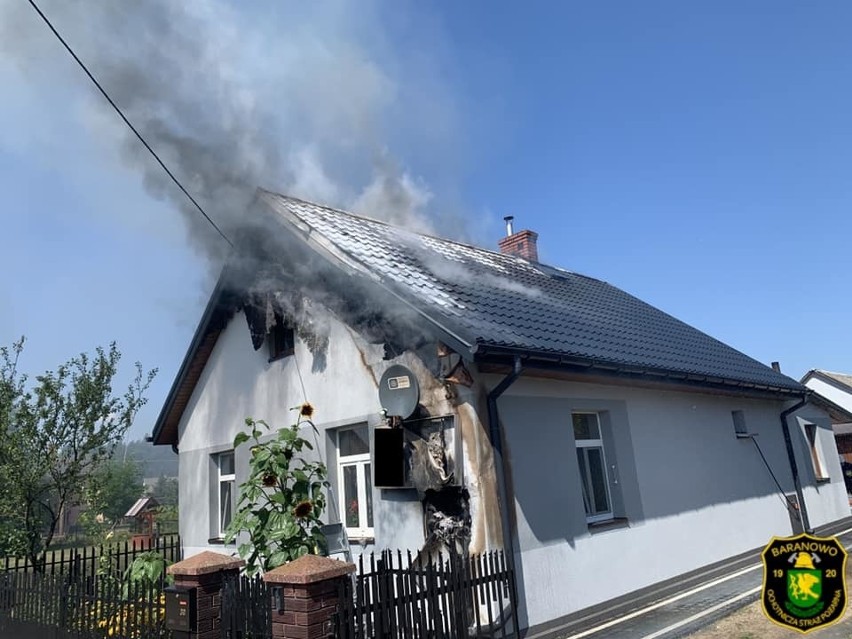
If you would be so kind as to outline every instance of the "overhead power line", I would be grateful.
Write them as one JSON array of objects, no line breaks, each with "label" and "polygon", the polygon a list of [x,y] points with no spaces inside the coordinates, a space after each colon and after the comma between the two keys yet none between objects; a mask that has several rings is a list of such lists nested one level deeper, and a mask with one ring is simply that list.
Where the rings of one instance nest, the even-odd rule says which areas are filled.
[{"label": "overhead power line", "polygon": [[142,135],[135,127],[98,81],[33,0],[28,0],[30,4],[51,31],[77,63],[115,111],[174,183],[198,211],[226,242],[230,247],[234,246],[232,242],[181,183]]}]

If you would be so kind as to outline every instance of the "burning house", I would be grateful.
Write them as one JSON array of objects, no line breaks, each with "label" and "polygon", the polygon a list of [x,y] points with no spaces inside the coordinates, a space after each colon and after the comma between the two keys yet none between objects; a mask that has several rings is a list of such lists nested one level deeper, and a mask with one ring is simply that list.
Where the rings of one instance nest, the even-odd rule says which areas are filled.
[{"label": "burning house", "polygon": [[[187,555],[220,546],[248,460],[231,443],[248,415],[282,427],[291,422],[290,408],[308,399],[316,408],[317,454],[328,464],[331,485],[329,521],[342,524],[354,551],[389,548],[430,550],[451,547],[470,553],[505,547],[519,576],[521,626],[545,627],[576,611],[761,546],[772,536],[826,525],[850,514],[828,416],[821,407],[807,401],[803,385],[604,282],[539,263],[533,231],[509,232],[496,252],[413,232],[381,222],[260,190],[251,211],[259,224],[239,238],[241,257],[224,269],[155,427],[154,443],[176,446],[180,460],[180,527]],[[813,427],[810,441],[787,421],[792,417]],[[810,451],[818,446],[825,467],[816,476]]]}]

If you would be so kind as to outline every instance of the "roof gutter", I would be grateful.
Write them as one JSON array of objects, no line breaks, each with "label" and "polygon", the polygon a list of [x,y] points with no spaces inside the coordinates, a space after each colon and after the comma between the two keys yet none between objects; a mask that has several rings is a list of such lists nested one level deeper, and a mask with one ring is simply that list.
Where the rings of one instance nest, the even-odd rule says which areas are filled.
[{"label": "roof gutter", "polygon": [[510,356],[523,355],[527,368],[544,370],[553,369],[574,369],[578,372],[630,378],[642,378],[650,380],[733,389],[741,392],[793,396],[801,396],[805,387],[793,388],[748,382],[721,377],[631,365],[614,362],[610,363],[574,356],[568,356],[546,351],[534,351],[503,346],[494,346],[479,343],[473,347],[472,354],[479,358],[494,356],[504,358]]},{"label": "roof gutter", "polygon": [[[513,517],[509,514],[511,507],[507,485],[506,474],[506,462],[503,452],[502,435],[497,406],[497,400],[520,376],[523,371],[520,355],[515,355],[512,371],[496,386],[487,394],[487,408],[489,424],[489,432],[494,458],[494,462],[497,479],[503,536],[504,548],[510,567],[517,577],[518,573],[514,548],[514,532],[512,528]],[[513,592],[513,601],[518,601],[518,592]],[[516,588],[516,580],[511,580],[512,587]],[[514,611],[515,619],[517,619],[517,611]]]},{"label": "roof gutter", "polygon": [[799,507],[799,513],[804,530],[807,534],[812,534],[813,531],[810,525],[806,504],[804,499],[803,492],[789,426],[788,417],[808,403],[811,395],[808,391],[798,403],[780,413],[780,417],[787,454],[791,469],[792,476]]}]

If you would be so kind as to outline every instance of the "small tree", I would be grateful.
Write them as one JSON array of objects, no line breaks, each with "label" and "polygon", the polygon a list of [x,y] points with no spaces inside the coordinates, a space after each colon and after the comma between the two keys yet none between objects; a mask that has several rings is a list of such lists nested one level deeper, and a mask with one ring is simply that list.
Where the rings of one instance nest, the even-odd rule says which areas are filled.
[{"label": "small tree", "polygon": [[17,365],[24,343],[23,338],[9,348],[0,346],[0,487],[0,518],[3,522],[0,553],[26,555],[37,570],[43,569],[46,551],[50,546],[64,509],[84,497],[94,475],[109,458],[116,444],[121,441],[140,408],[145,404],[144,394],[157,371],[145,374],[137,362],[135,377],[123,395],[113,395],[112,383],[118,369],[120,354],[113,342],[107,351],[97,347],[94,356],[82,354],[35,378],[35,384],[29,385],[27,376],[19,372]]},{"label": "small tree", "polygon": [[329,487],[325,464],[307,461],[300,455],[304,449],[313,450],[311,444],[299,435],[300,425],[307,424],[316,430],[310,419],[313,409],[308,403],[296,408],[300,415],[292,426],[280,429],[274,439],[261,443],[264,430],[271,430],[267,422],[247,418],[245,422],[250,432],[239,432],[234,441],[234,449],[248,444],[251,448],[249,473],[245,482],[241,484],[236,513],[225,535],[225,543],[235,540],[240,533],[246,533],[249,539],[238,546],[239,555],[246,560],[248,573],[265,572],[303,555],[326,550],[326,541],[321,531],[321,517],[325,508],[325,496],[322,489]]},{"label": "small tree", "polygon": [[108,460],[93,472],[90,477],[87,499],[88,510],[95,515],[102,515],[107,525],[114,527],[137,500],[144,495],[145,489],[141,469],[138,463],[131,459],[122,461],[114,459]]}]

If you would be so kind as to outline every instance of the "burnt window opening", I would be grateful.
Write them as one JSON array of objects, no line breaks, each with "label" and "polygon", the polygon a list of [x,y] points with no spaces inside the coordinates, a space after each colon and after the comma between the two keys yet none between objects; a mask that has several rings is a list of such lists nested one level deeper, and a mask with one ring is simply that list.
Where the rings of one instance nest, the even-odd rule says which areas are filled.
[{"label": "burnt window opening", "polygon": [[267,341],[269,352],[269,363],[286,357],[294,354],[295,342],[295,332],[293,327],[286,322],[281,314],[277,312],[275,314],[275,323],[271,326],[267,335]]},{"label": "burnt window opening", "polygon": [[[428,490],[439,491],[448,486],[459,486],[463,484],[460,465],[455,462],[462,458],[461,438],[456,436],[455,418],[451,415],[437,417],[429,416],[427,411],[421,407],[414,413],[426,415],[425,417],[409,418],[403,421],[400,427],[392,429],[374,429],[374,451],[377,471],[376,482],[382,481],[381,488],[388,490],[397,489],[416,489],[421,497]],[[379,466],[392,469],[396,474],[399,470],[400,454],[402,463],[402,477],[381,473]]]}]

